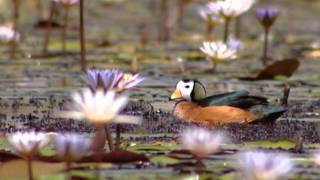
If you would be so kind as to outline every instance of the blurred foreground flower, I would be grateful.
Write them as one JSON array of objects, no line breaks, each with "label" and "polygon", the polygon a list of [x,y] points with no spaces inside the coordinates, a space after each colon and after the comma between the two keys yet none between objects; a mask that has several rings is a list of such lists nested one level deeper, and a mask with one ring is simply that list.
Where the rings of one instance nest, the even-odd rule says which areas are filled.
[{"label": "blurred foreground flower", "polygon": [[13,149],[14,152],[18,155],[26,159],[31,159],[34,155],[39,149],[40,148],[46,145],[49,141],[48,137],[43,133],[29,132],[18,132],[9,136],[8,140]]},{"label": "blurred foreground flower", "polygon": [[7,26],[0,26],[0,41],[4,43],[8,43],[14,40],[15,38],[15,41],[19,41],[20,37],[21,36],[17,33],[15,33],[13,28],[11,28],[13,27],[9,25]]},{"label": "blurred foreground flower", "polygon": [[136,86],[141,83],[144,79],[143,77],[142,77],[138,74],[134,75],[130,74],[126,74],[118,70],[88,70],[86,74],[83,78],[85,82],[90,89],[95,92],[96,91],[100,88],[102,88],[105,92],[109,90],[115,90],[118,92],[122,92],[128,89],[130,89]]},{"label": "blurred foreground flower", "polygon": [[109,90],[114,89],[122,77],[122,73],[120,71],[116,70],[88,70],[84,76],[83,77],[84,80],[87,86],[94,92],[98,90],[100,88],[102,88],[105,92]]},{"label": "blurred foreground flower", "polygon": [[39,149],[40,148],[48,144],[49,140],[49,137],[45,134],[44,133],[28,132],[20,133],[22,132],[18,132],[13,134],[8,137],[8,140],[13,149],[14,152],[18,155],[22,157],[27,161],[28,165],[28,172],[29,180],[33,180],[32,161],[32,159],[35,154]]},{"label": "blurred foreground flower", "polygon": [[70,163],[78,161],[89,153],[90,143],[91,143],[90,139],[89,139],[82,135],[78,134],[59,134],[52,136],[52,141],[58,157],[68,163]]},{"label": "blurred foreground flower", "polygon": [[183,148],[188,150],[195,156],[200,159],[205,157],[211,154],[218,152],[220,149],[221,144],[226,140],[226,138],[223,134],[219,133],[213,133],[208,130],[200,128],[191,128],[193,129],[188,129],[184,131],[183,130],[182,136],[180,140]]},{"label": "blurred foreground flower", "polygon": [[319,150],[313,154],[312,157],[314,167],[318,167],[320,164],[320,150]]},{"label": "blurred foreground flower", "polygon": [[203,42],[203,44],[200,48],[201,51],[207,55],[212,62],[213,64],[213,70],[215,70],[217,65],[223,60],[227,60],[234,59],[237,57],[237,51],[238,45],[237,45],[234,43],[233,43],[229,45],[220,41],[216,41],[218,42]]},{"label": "blurred foreground flower", "polygon": [[288,175],[288,173],[292,170],[294,165],[288,156],[282,154],[268,153],[259,151],[255,152],[251,152],[246,152],[242,154],[239,155],[238,160],[239,167],[242,173],[244,179],[251,180],[276,180],[285,179]]},{"label": "blurred foreground flower", "polygon": [[133,116],[119,115],[120,112],[124,109],[128,102],[128,98],[124,96],[117,96],[114,91],[109,91],[106,93],[100,90],[94,93],[88,89],[86,89],[79,93],[74,93],[72,97],[75,103],[77,110],[75,111],[64,112],[62,115],[63,117],[75,119],[86,120],[90,123],[97,127],[102,126],[108,123],[120,123],[139,124],[141,121],[141,119]]}]

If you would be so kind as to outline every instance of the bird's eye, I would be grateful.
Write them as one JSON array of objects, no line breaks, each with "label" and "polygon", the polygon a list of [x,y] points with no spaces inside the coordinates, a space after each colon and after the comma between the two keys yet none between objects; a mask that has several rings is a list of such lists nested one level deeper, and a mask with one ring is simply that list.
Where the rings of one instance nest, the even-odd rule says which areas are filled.
[{"label": "bird's eye", "polygon": [[188,85],[184,87],[188,89],[190,86]]}]

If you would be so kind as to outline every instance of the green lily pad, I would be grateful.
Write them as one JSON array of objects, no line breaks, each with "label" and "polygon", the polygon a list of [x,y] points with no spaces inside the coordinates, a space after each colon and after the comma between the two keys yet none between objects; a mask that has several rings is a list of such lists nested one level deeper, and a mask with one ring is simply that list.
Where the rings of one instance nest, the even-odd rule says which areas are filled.
[{"label": "green lily pad", "polygon": [[293,148],[295,147],[295,143],[289,140],[261,140],[259,141],[255,141],[245,142],[243,145],[244,148],[279,148],[288,149]]},{"label": "green lily pad", "polygon": [[172,158],[162,155],[164,156],[155,156],[150,159],[152,163],[157,164],[165,164],[165,165],[178,163],[179,161],[179,160]]}]

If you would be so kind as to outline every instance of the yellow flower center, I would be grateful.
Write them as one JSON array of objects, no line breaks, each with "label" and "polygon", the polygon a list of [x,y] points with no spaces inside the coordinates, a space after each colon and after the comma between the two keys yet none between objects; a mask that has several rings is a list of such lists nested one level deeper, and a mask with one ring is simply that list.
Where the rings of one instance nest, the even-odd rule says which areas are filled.
[{"label": "yellow flower center", "polygon": [[218,64],[219,64],[221,60],[219,58],[215,57],[211,57],[210,60],[213,62],[211,63]]},{"label": "yellow flower center", "polygon": [[132,80],[133,76],[132,74],[127,73],[123,75],[123,79],[126,83]]}]

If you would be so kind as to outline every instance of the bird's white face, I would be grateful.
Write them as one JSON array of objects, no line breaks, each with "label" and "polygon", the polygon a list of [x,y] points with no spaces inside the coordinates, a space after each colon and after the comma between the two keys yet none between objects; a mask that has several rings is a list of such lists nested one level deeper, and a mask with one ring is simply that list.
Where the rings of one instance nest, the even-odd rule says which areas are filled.
[{"label": "bird's white face", "polygon": [[176,87],[176,89],[172,95],[171,95],[170,99],[174,100],[177,99],[184,99],[191,102],[191,95],[194,88],[195,82],[191,80],[182,80],[180,81],[179,81]]}]

